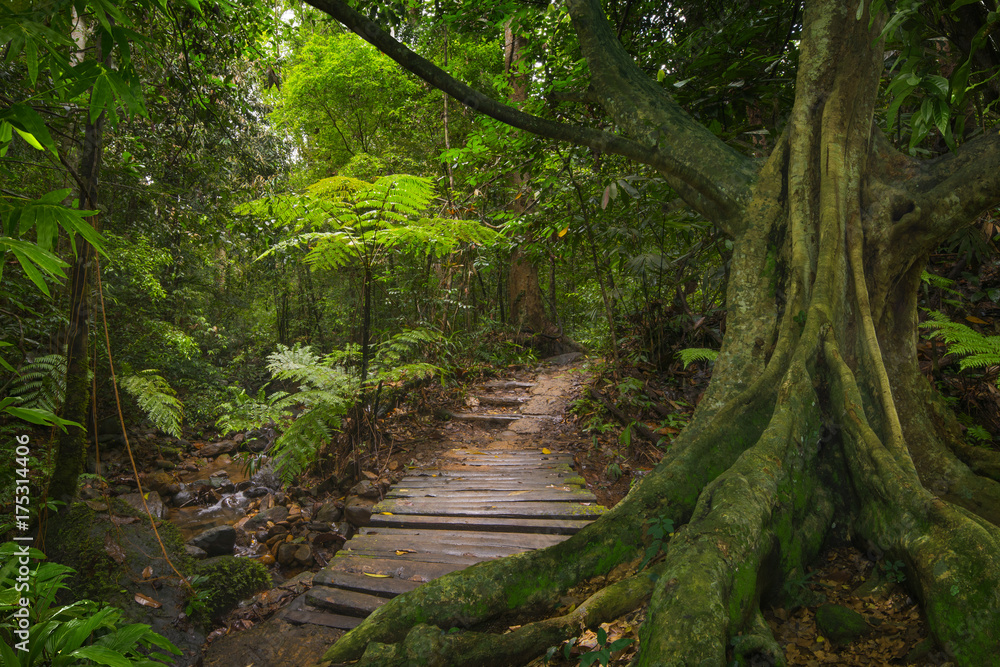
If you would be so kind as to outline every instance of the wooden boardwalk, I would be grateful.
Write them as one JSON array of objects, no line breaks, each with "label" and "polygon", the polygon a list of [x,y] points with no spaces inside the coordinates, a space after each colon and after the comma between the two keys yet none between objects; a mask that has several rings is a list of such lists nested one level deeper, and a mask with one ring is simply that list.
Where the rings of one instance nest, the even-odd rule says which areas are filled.
[{"label": "wooden boardwalk", "polygon": [[557,544],[605,512],[573,469],[571,454],[531,449],[510,449],[509,443],[502,449],[453,449],[443,454],[432,468],[418,469],[389,490],[385,498],[375,506],[369,526],[361,529],[313,579],[313,587],[283,611],[284,620],[350,630],[390,598],[450,572],[484,561]]}]

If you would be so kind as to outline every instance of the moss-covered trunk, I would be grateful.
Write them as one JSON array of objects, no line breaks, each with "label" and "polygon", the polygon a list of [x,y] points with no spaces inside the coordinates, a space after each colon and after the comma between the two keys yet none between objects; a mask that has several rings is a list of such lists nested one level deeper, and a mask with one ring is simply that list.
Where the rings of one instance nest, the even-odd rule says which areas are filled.
[{"label": "moss-covered trunk", "polygon": [[[329,650],[327,659],[341,661],[366,656],[362,664],[481,664],[484,649],[499,657],[490,664],[519,664],[559,640],[648,600],[648,617],[640,633],[639,665],[723,665],[759,652],[782,664],[784,657],[761,617],[761,603],[790,576],[801,575],[835,522],[861,545],[906,564],[906,583],[921,600],[934,637],[961,665],[992,664],[1000,647],[1000,535],[997,528],[999,461],[956,445],[957,428],[917,370],[915,350],[919,277],[929,251],[996,197],[982,190],[996,185],[974,177],[977,161],[1000,168],[1000,144],[991,139],[935,161],[918,161],[892,150],[873,121],[884,55],[878,37],[884,18],[855,17],[857,6],[829,0],[808,1],[803,21],[795,102],[787,127],[768,161],[746,180],[747,164],[699,129],[653,83],[648,85],[617,43],[597,0],[567,1],[592,73],[592,91],[623,129],[652,146],[646,163],[657,165],[687,201],[733,236],[734,250],[727,299],[727,331],[713,379],[691,422],[658,467],[613,510],[576,536],[555,547],[484,564],[441,578],[388,603]],[[655,570],[635,573],[591,600],[582,613],[531,623],[508,635],[442,634],[450,628],[470,628],[515,609],[548,616],[568,589],[584,580],[634,571],[648,542],[647,523],[659,515],[679,526]],[[670,152],[660,154],[661,136],[670,136]]]},{"label": "moss-covered trunk", "polygon": [[[89,334],[90,326],[91,277],[93,270],[93,248],[82,237],[75,240],[77,253],[72,267],[69,306],[69,329],[67,339],[67,369],[66,392],[61,417],[85,426],[88,422],[88,411],[91,399]],[[79,475],[83,470],[86,448],[87,428],[68,427],[58,436],[55,466],[48,493],[53,498],[68,501],[76,494]],[[78,172],[81,209],[98,210],[99,175],[102,159],[104,113],[95,122],[86,124],[84,141]],[[93,225],[98,225],[98,216],[91,218]]]}]

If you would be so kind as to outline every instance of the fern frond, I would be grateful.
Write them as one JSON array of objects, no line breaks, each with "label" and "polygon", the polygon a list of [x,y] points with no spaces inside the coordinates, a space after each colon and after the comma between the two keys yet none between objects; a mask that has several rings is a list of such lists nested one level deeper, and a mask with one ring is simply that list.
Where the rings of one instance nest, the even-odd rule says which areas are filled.
[{"label": "fern frond", "polygon": [[8,395],[16,400],[18,406],[22,408],[39,409],[57,413],[65,397],[66,359],[62,354],[50,354],[36,357],[21,368],[17,379],[12,385]]},{"label": "fern frond", "polygon": [[683,363],[685,370],[689,364],[698,361],[714,361],[718,358],[719,351],[705,348],[687,348],[679,351],[678,355]]},{"label": "fern frond", "polygon": [[118,384],[138,402],[139,406],[147,415],[156,428],[177,438],[181,437],[181,425],[183,417],[183,406],[180,400],[176,398],[176,393],[164,378],[151,369],[147,369],[134,374],[118,377]]},{"label": "fern frond", "polygon": [[[952,321],[938,311],[925,310],[930,320],[919,325],[920,328],[929,329],[928,338],[938,338],[945,342],[948,353],[964,357],[959,362],[959,370],[1000,366],[1000,336],[986,336],[961,323]],[[996,385],[1000,388],[1000,375]]]},{"label": "fern frond", "polygon": [[283,481],[287,484],[313,461],[321,447],[330,440],[332,431],[340,427],[340,415],[332,408],[320,408],[307,411],[298,417],[276,441],[273,452]]}]

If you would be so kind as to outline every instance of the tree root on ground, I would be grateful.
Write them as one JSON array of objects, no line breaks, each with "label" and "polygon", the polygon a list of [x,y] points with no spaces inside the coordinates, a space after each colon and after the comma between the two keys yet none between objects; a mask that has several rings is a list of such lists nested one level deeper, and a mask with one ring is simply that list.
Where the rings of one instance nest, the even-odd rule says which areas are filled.
[{"label": "tree root on ground", "polygon": [[636,609],[649,597],[662,568],[653,567],[599,590],[570,612],[561,616],[527,624],[505,634],[492,634],[476,632],[446,631],[436,626],[421,624],[413,627],[400,644],[370,643],[356,667],[392,667],[419,664],[431,667],[478,667],[482,665],[511,666],[523,665],[552,646],[557,646],[583,629],[595,627],[605,622],[610,622]]}]

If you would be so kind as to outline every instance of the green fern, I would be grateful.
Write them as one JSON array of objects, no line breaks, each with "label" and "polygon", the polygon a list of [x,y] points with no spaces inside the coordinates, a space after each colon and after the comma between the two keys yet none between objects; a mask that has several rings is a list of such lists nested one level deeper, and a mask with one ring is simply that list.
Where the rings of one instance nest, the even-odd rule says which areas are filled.
[{"label": "green fern", "polygon": [[65,397],[66,357],[60,354],[50,354],[37,357],[20,369],[18,378],[11,387],[9,396],[15,398],[18,407],[58,412]]},{"label": "green fern", "polygon": [[288,348],[281,345],[268,359],[268,367],[275,378],[292,380],[301,384],[297,393],[272,397],[271,410],[290,416],[299,405],[306,408],[275,441],[274,452],[283,481],[288,482],[306,468],[314,459],[320,448],[341,425],[341,419],[357,398],[358,382],[336,364],[344,355],[336,353],[322,358],[314,354],[309,346]]},{"label": "green fern", "polygon": [[258,427],[269,422],[280,423],[284,411],[274,405],[289,394],[282,392],[276,392],[271,396],[267,398],[264,387],[260,389],[257,394],[252,396],[246,393],[242,388],[234,387],[227,387],[231,400],[222,403],[217,406],[216,413],[221,415],[215,424],[222,433],[232,431],[243,431]]},{"label": "green fern", "polygon": [[[948,353],[963,357],[959,362],[959,370],[1000,366],[1000,336],[986,336],[961,323],[951,321],[946,315],[937,311],[925,309],[930,319],[918,326],[931,330],[927,337],[940,339],[945,342]],[[997,376],[997,386],[1000,387],[1000,375]]]},{"label": "green fern", "polygon": [[683,363],[685,370],[689,364],[698,361],[707,361],[711,362],[717,359],[719,351],[705,348],[687,348],[679,351],[678,355]]},{"label": "green fern", "polygon": [[181,426],[183,418],[183,405],[167,381],[154,370],[148,369],[133,373],[127,374],[118,378],[119,385],[138,402],[139,406],[147,415],[156,428],[177,438],[182,437]]}]

